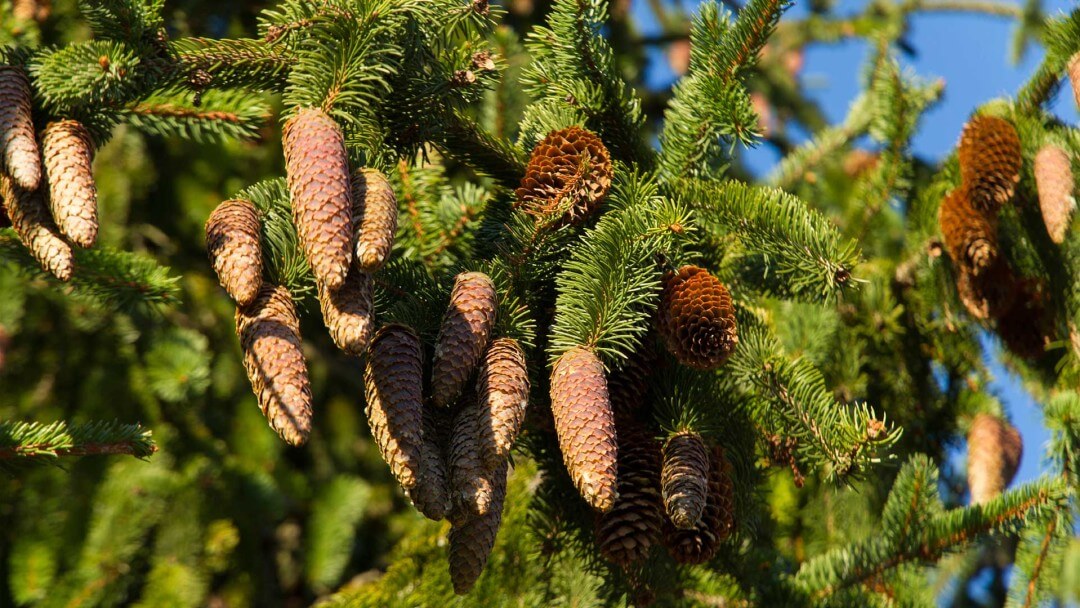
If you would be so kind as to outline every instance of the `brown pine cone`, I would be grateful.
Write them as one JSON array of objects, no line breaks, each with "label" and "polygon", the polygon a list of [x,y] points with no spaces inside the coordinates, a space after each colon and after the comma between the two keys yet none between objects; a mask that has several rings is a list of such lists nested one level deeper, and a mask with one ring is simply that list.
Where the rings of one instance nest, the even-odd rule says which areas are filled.
[{"label": "brown pine cone", "polygon": [[960,187],[949,193],[942,202],[939,211],[939,222],[950,257],[960,272],[967,273],[977,276],[984,272],[996,263],[998,252],[996,216],[986,214],[975,209],[971,203],[966,188]]},{"label": "brown pine cone", "polygon": [[477,272],[468,272],[457,275],[447,310],[442,320],[435,348],[432,376],[431,393],[434,405],[442,407],[451,405],[460,395],[465,384],[476,368],[488,344],[490,334],[495,322],[497,306],[495,285],[487,275]]},{"label": "brown pine cone", "polygon": [[1016,185],[1019,181],[1022,158],[1019,138],[1013,125],[1004,119],[988,116],[976,116],[967,123],[962,132],[958,152],[962,180],[973,208],[985,213],[994,213],[1012,198]]},{"label": "brown pine cone", "polygon": [[244,355],[244,366],[261,410],[272,428],[290,445],[299,446],[307,441],[311,429],[312,399],[307,368],[303,353],[298,319],[292,298],[284,287],[264,284],[255,299],[250,305],[238,308],[236,314],[236,328]]},{"label": "brown pine cone", "polygon": [[1067,70],[1070,81],[1075,103],[1080,109],[1080,51],[1071,57],[1067,66]]},{"label": "brown pine cone", "polygon": [[696,369],[714,369],[724,364],[734,351],[738,343],[738,338],[734,307],[729,293],[725,286],[705,269],[690,265],[681,267],[676,273],[669,272],[665,277],[658,310],[658,327],[667,347],[680,363]]},{"label": "brown pine cone", "polygon": [[407,493],[418,511],[428,518],[437,521],[447,516],[451,507],[449,481],[445,446],[451,418],[446,410],[439,410],[425,407],[423,411],[423,432],[420,465],[420,474],[418,483]]},{"label": "brown pine cone", "polygon": [[602,141],[595,134],[575,126],[549,133],[533,150],[521,185],[516,191],[518,207],[535,216],[547,216],[557,214],[561,223],[577,224],[585,220],[597,210],[606,196],[612,181],[612,168],[610,156]]},{"label": "brown pine cone", "polygon": [[61,233],[70,239],[72,243],[85,248],[91,247],[95,242],[98,229],[97,208],[97,193],[92,171],[93,145],[89,133],[81,123],[73,120],[50,121],[43,132],[42,147],[44,166],[49,187],[49,202],[53,216]]},{"label": "brown pine cone", "polygon": [[1023,280],[1014,284],[1010,291],[1015,295],[1009,308],[996,316],[997,333],[1007,348],[1014,353],[1028,360],[1037,360],[1045,354],[1048,346],[1053,340],[1052,317],[1047,310],[1046,296],[1036,280]]},{"label": "brown pine cone", "polygon": [[423,429],[422,376],[422,346],[419,338],[413,329],[399,324],[390,324],[380,329],[371,341],[365,371],[366,411],[371,432],[383,458],[402,487],[408,491],[416,486],[421,473]]},{"label": "brown pine cone", "polygon": [[619,418],[616,423],[618,438],[618,498],[611,510],[598,516],[596,528],[596,541],[602,555],[614,563],[625,568],[643,561],[648,555],[650,548],[658,542],[663,521],[663,507],[660,489],[661,453],[659,443],[651,434],[645,426],[630,418]]},{"label": "brown pine cone", "polygon": [[218,205],[211,213],[205,225],[207,248],[210,260],[221,285],[238,305],[245,306],[254,301],[262,285],[261,221],[255,206],[247,200],[227,200]]},{"label": "brown pine cone", "polygon": [[1074,179],[1071,167],[1071,160],[1067,152],[1058,146],[1047,145],[1042,147],[1035,157],[1034,168],[1040,207],[1047,231],[1054,243],[1060,244],[1064,242],[1076,204],[1074,193]]},{"label": "brown pine cone", "polygon": [[286,122],[283,131],[283,146],[294,220],[301,244],[317,282],[332,290],[338,289],[345,281],[352,259],[352,201],[347,155],[341,130],[333,119],[321,110],[314,108],[304,108]]},{"label": "brown pine cone", "polygon": [[491,509],[495,484],[492,477],[499,467],[487,467],[482,457],[484,452],[483,443],[484,439],[481,424],[482,411],[475,392],[470,389],[461,399],[451,432],[449,456],[453,517],[452,521],[461,521],[461,518],[471,515],[484,515]]},{"label": "brown pine cone", "polygon": [[617,498],[617,447],[613,413],[610,405],[603,365],[592,351],[584,347],[577,347],[562,354],[554,365],[551,375],[551,407],[564,463],[582,497],[596,510],[605,512],[611,509]]},{"label": "brown pine cone", "polygon": [[1006,261],[999,256],[992,265],[977,276],[962,270],[958,273],[956,285],[961,302],[972,316],[977,319],[987,319],[999,316],[1010,310],[1016,298],[1016,289],[1017,281]]},{"label": "brown pine cone", "polygon": [[51,216],[40,191],[27,190],[18,185],[15,180],[0,174],[0,198],[3,202],[4,208],[20,240],[43,269],[62,281],[69,281],[74,269],[74,258],[72,248],[62,237]]},{"label": "brown pine cone", "polygon": [[661,479],[662,496],[668,518],[678,529],[690,529],[700,521],[705,505],[708,492],[709,474],[709,455],[704,442],[699,434],[689,431],[682,431],[669,437],[663,448],[663,463]]},{"label": "brown pine cone", "polygon": [[373,283],[370,276],[354,265],[340,288],[332,291],[318,283],[318,295],[325,325],[336,346],[350,355],[360,356],[368,346],[373,330]]},{"label": "brown pine cone", "polygon": [[524,353],[515,339],[500,338],[490,343],[477,376],[477,390],[479,401],[479,419],[481,458],[487,468],[492,469],[508,458],[523,423],[527,407],[530,388]]},{"label": "brown pine cone", "polygon": [[24,71],[20,67],[0,65],[0,171],[9,175],[19,187],[31,191],[37,189],[41,179],[41,169],[40,156],[32,120],[32,94],[29,82]]},{"label": "brown pine cone", "polygon": [[353,174],[351,182],[353,206],[353,221],[355,237],[355,262],[368,273],[374,272],[383,266],[389,258],[397,229],[398,215],[397,201],[392,187],[386,177],[379,170],[363,168]]},{"label": "brown pine cone", "polygon": [[734,485],[731,476],[731,466],[724,456],[723,449],[718,447],[713,450],[711,457],[709,489],[705,507],[700,520],[692,529],[680,530],[666,520],[664,526],[664,542],[671,556],[680,564],[703,564],[714,556],[721,542],[730,536],[734,529],[735,519]]},{"label": "brown pine cone", "polygon": [[968,433],[968,480],[972,504],[985,504],[1002,493],[1016,474],[1023,452],[1022,439],[1017,429],[999,417],[980,412],[974,419]]},{"label": "brown pine cone", "polygon": [[455,593],[461,595],[468,593],[482,573],[494,544],[501,523],[503,506],[505,501],[508,465],[504,461],[492,475],[493,486],[491,506],[484,515],[469,515],[460,520],[451,518],[452,525],[449,535],[449,569]]}]

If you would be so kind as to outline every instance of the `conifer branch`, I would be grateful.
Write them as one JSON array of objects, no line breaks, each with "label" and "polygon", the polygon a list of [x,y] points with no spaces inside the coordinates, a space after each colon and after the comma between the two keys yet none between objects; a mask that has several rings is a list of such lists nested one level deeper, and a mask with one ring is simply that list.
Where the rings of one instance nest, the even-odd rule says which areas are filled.
[{"label": "conifer branch", "polygon": [[516,188],[520,183],[525,171],[526,162],[521,151],[509,143],[490,134],[472,119],[459,112],[451,112],[446,115],[445,136],[437,142],[440,148],[448,154],[465,162],[479,172],[490,175],[506,188]]},{"label": "conifer branch", "polygon": [[151,431],[138,424],[122,424],[118,422],[94,422],[72,426],[65,422],[56,422],[47,424],[7,421],[0,421],[0,470],[11,473],[20,468],[40,464],[55,463],[60,457],[92,455],[130,455],[144,459],[158,450],[151,438]]}]

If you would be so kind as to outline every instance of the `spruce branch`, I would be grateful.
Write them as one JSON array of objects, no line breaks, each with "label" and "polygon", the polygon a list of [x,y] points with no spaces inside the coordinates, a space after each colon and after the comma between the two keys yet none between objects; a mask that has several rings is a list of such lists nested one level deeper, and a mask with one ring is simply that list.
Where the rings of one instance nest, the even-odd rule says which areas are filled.
[{"label": "spruce branch", "polygon": [[526,161],[522,152],[510,143],[489,133],[472,119],[457,110],[445,113],[444,136],[436,143],[446,154],[459,159],[481,173],[489,175],[508,189],[517,188],[525,172]]},{"label": "spruce branch", "polygon": [[1080,50],[1080,9],[1074,9],[1069,15],[1052,21],[1046,27],[1044,38],[1046,49],[1046,55],[1036,72],[1017,94],[1016,105],[1018,111],[1025,114],[1035,113],[1055,94],[1059,86],[1061,77],[1071,57]]},{"label": "spruce branch", "polygon": [[47,424],[9,421],[0,421],[0,471],[11,473],[28,466],[53,463],[62,457],[92,455],[129,455],[145,459],[158,450],[151,438],[151,431],[138,424],[123,424],[117,421],[109,422],[98,421],[79,425],[70,425],[66,422],[56,422]]},{"label": "spruce branch", "polygon": [[130,105],[123,113],[128,123],[145,132],[162,137],[177,137],[207,143],[216,143],[229,139],[254,139],[269,117],[270,109],[265,100],[240,91],[212,91],[199,95],[201,101],[197,104],[187,98],[191,95],[184,91],[161,91]]},{"label": "spruce branch", "polygon": [[824,128],[812,138],[785,156],[776,166],[766,181],[783,190],[790,190],[809,172],[813,170],[824,161],[831,158],[852,141],[868,129],[873,118],[872,105],[868,96],[864,94],[855,99],[850,106],[847,116],[842,123]]},{"label": "spruce branch", "polygon": [[187,37],[171,41],[169,49],[179,64],[179,71],[189,74],[194,71],[203,72],[211,77],[211,86],[222,87],[245,87],[277,90],[287,82],[288,72],[297,62],[296,56],[282,47],[269,45],[265,41],[250,39],[215,39],[195,37]]}]

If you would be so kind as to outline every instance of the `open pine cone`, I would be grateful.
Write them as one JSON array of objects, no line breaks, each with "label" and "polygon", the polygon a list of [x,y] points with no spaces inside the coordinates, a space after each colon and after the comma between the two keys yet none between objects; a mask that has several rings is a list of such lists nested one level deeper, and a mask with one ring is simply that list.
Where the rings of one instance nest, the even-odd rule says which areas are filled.
[{"label": "open pine cone", "polygon": [[972,205],[980,211],[995,212],[1012,198],[1016,185],[1019,181],[1022,158],[1019,138],[1013,125],[1004,119],[988,116],[977,116],[967,123],[962,132],[958,152],[962,180],[969,194]]},{"label": "open pine cone", "polygon": [[939,222],[948,251],[953,262],[961,271],[977,276],[988,270],[996,261],[998,253],[996,216],[991,216],[978,211],[972,204],[967,188],[961,187],[949,193],[942,202],[939,212]]},{"label": "open pine cone", "polygon": [[533,215],[543,216],[561,213],[559,221],[573,224],[579,223],[596,211],[610,188],[612,177],[612,166],[610,156],[602,141],[595,134],[575,126],[549,133],[533,151],[520,187],[516,191],[518,207]]},{"label": "open pine cone", "polygon": [[658,314],[658,327],[667,347],[680,363],[698,369],[714,369],[725,363],[734,351],[738,341],[735,313],[730,294],[723,284],[703,268],[687,265],[665,277]]}]

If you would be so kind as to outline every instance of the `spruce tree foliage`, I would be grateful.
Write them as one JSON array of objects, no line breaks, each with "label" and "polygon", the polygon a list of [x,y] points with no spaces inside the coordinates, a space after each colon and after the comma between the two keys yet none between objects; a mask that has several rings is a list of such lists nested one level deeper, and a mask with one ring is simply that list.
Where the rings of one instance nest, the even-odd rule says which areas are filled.
[{"label": "spruce tree foliage", "polygon": [[[75,251],[75,273],[64,283],[45,273],[11,228],[0,228],[0,521],[0,606],[282,605],[320,601],[323,606],[562,605],[971,606],[972,580],[986,580],[993,605],[1052,605],[1080,601],[1075,523],[1080,442],[1080,229],[1053,243],[1040,216],[1032,159],[1047,142],[1080,156],[1077,131],[1046,110],[1080,47],[1080,10],[1058,15],[991,2],[876,2],[852,16],[817,5],[803,20],[784,17],[787,1],[704,2],[693,17],[655,2],[664,37],[641,38],[621,1],[339,0],[185,4],[183,11],[156,0],[0,0],[0,64],[23,69],[32,83],[34,128],[62,118],[81,121],[93,136],[101,226],[96,248]],[[526,423],[515,450],[501,527],[484,573],[466,597],[457,597],[446,566],[448,523],[427,521],[410,506],[365,431],[362,362],[335,350],[320,320],[316,285],[300,244],[281,158],[280,124],[310,106],[329,114],[343,133],[351,169],[374,168],[388,176],[400,209],[391,262],[373,275],[376,322],[408,324],[421,337],[429,364],[456,274],[478,270],[493,278],[499,303],[494,336],[516,338],[525,350],[532,389]],[[595,544],[594,513],[576,492],[551,427],[549,371],[560,355],[583,346],[599,356],[615,402],[619,381],[638,380],[636,421],[655,442],[689,430],[723,450],[733,494],[729,534],[706,564],[680,566],[657,540],[644,563],[623,569],[605,561]],[[941,200],[963,182],[955,152],[938,165],[912,155],[910,141],[943,88],[900,68],[910,16],[939,9],[1017,19],[1016,51],[1040,44],[1046,56],[1024,88],[971,111],[1006,119],[1020,136],[1023,164],[1014,197],[997,215],[999,254],[1027,300],[1020,312],[977,319],[965,306],[961,267],[950,259],[937,218]],[[229,302],[205,259],[203,224],[214,206],[228,198],[251,200],[260,217],[264,281],[286,287],[298,304],[315,406],[312,436],[304,448],[287,448],[267,427],[246,382]],[[1040,402],[1050,444],[1024,447],[1047,462],[1043,475],[979,505],[968,505],[964,475],[946,459],[978,414],[1009,415],[988,388],[985,342],[990,342]],[[612,184],[597,213],[580,225],[531,216],[514,205],[531,151],[549,132],[573,126],[597,133],[614,159]],[[653,330],[665,274],[686,265],[703,266],[730,290],[738,324],[737,350],[718,370],[690,370],[665,351]],[[870,42],[861,93],[842,122],[830,126],[799,84],[797,63],[804,47],[853,37]],[[688,70],[668,91],[643,85],[643,46],[690,43]],[[760,183],[745,170],[739,151],[752,144],[774,146],[784,157]],[[795,126],[813,135],[799,144],[788,135]]]}]

